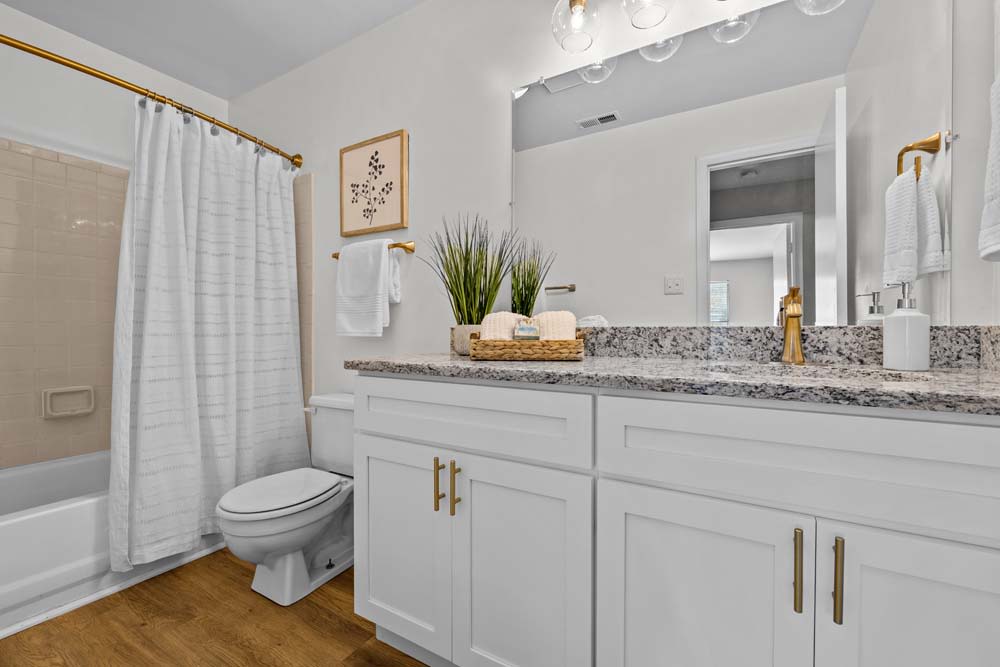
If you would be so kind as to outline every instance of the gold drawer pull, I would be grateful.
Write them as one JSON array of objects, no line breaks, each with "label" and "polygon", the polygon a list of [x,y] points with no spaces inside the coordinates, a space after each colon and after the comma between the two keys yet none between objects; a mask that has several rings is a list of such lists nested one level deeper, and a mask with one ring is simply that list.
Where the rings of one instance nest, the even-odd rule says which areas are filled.
[{"label": "gold drawer pull", "polygon": [[838,625],[843,625],[844,597],[844,571],[845,549],[845,540],[841,537],[835,537],[835,544],[833,548],[835,556],[834,571],[834,589],[832,594],[834,603],[833,614],[833,622]]},{"label": "gold drawer pull", "polygon": [[794,580],[793,584],[794,596],[793,606],[795,613],[802,614],[803,610],[804,597],[803,574],[804,531],[797,527],[794,531]]},{"label": "gold drawer pull", "polygon": [[440,487],[439,472],[445,468],[444,464],[440,463],[439,457],[434,457],[433,461],[434,469],[434,496],[433,507],[435,512],[439,511],[440,507],[440,500],[444,498],[445,494],[440,491]]},{"label": "gold drawer pull", "polygon": [[461,472],[461,468],[456,466],[456,462],[452,459],[450,462],[450,516],[455,516],[456,512],[456,506],[462,499],[456,493],[456,475]]}]

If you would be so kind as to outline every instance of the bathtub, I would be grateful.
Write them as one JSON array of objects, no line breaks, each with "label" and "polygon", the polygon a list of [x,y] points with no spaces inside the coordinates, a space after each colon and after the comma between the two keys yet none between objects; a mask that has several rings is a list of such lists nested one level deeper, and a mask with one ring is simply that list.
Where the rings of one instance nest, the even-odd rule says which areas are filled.
[{"label": "bathtub", "polygon": [[128,573],[112,573],[109,568],[107,519],[109,464],[108,451],[0,470],[0,638],[4,637],[217,550],[223,546],[220,536],[205,537],[197,550],[134,568]]}]

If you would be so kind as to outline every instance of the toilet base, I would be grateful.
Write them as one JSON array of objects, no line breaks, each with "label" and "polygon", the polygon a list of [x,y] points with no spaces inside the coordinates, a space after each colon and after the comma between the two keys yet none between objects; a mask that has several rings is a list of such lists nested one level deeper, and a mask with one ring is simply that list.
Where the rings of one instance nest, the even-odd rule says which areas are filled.
[{"label": "toilet base", "polygon": [[329,554],[327,561],[334,563],[333,567],[322,565],[311,569],[307,567],[305,557],[302,550],[269,559],[257,565],[251,589],[280,605],[288,606],[300,600],[353,565],[353,549],[347,549],[339,554]]}]

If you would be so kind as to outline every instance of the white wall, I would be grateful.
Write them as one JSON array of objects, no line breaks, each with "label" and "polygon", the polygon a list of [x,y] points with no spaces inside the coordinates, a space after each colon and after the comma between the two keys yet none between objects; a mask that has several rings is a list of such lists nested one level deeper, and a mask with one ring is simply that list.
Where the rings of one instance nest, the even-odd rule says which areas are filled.
[{"label": "white wall", "polygon": [[[125,167],[131,162],[132,125],[132,93],[83,74],[4,45],[0,45],[0,136]],[[223,120],[228,117],[228,102],[6,6],[0,3],[0,32],[7,35],[102,70],[177,100]]]},{"label": "white wall", "polygon": [[[614,324],[668,324],[691,325],[697,323],[696,274],[696,169],[698,158],[753,146],[772,144],[794,138],[818,135],[837,88],[844,83],[840,76],[619,128],[517,153],[515,159],[515,187],[517,223],[526,236],[537,238],[559,255],[547,282],[554,284],[577,283],[577,293],[548,299],[547,306],[571,309],[580,315],[602,314]],[[684,277],[686,294],[664,296],[664,276]]]},{"label": "white wall", "polygon": [[[914,3],[907,0],[878,0],[847,72],[849,145],[848,186],[851,249],[849,270],[852,294],[881,288],[884,192],[895,175],[895,154],[902,146],[941,130],[953,129],[962,136],[949,153],[934,158],[924,155],[924,165],[933,175],[944,209],[951,179],[953,272],[921,280],[918,286],[919,305],[939,323],[968,324],[990,323],[996,316],[986,304],[992,300],[992,266],[978,259],[978,221],[982,210],[986,147],[989,139],[989,90],[992,79],[993,25],[991,4],[982,0],[954,0],[954,54],[939,47],[949,44],[948,0]],[[898,17],[902,11],[913,13],[919,7],[926,19],[909,21],[905,30],[898,30]],[[883,301],[891,307],[897,294],[890,289]],[[850,304],[852,314],[865,304],[853,299]],[[946,85],[950,77],[953,81],[953,100]]]},{"label": "white wall", "polygon": [[773,324],[773,313],[775,309],[773,259],[769,258],[710,262],[710,281],[729,281],[729,326],[768,326]]},{"label": "white wall", "polygon": [[557,74],[607,55],[622,53],[675,32],[683,32],[750,8],[774,4],[777,0],[730,0],[726,3],[681,2],[664,30],[638,31],[631,29],[612,1],[598,45],[588,55],[571,56],[558,49],[548,28],[553,3],[540,0],[428,0],[408,12],[276,80],[230,102],[230,121],[256,129],[278,146],[303,153],[306,170],[316,173],[315,316],[316,391],[350,390],[354,376],[341,368],[346,357],[446,350],[451,317],[446,300],[428,268],[412,256],[402,259],[403,303],[392,308],[392,323],[382,339],[347,339],[334,336],[333,317],[336,265],[328,256],[344,242],[339,236],[338,160],[339,148],[382,133],[406,127],[411,134],[410,229],[393,232],[394,238],[418,241],[418,255],[426,255],[426,236],[440,225],[441,216],[465,211],[480,212],[495,223],[509,220],[511,149],[511,89],[541,77]]}]

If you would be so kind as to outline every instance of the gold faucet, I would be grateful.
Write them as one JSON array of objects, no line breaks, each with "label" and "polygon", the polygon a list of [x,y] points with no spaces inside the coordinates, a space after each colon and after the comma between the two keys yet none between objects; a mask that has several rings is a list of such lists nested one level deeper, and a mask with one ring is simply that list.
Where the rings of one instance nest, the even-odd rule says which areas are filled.
[{"label": "gold faucet", "polygon": [[789,293],[784,298],[784,347],[782,361],[789,364],[801,365],[805,364],[802,348],[802,327],[801,322],[803,314],[801,287],[791,287]]}]

